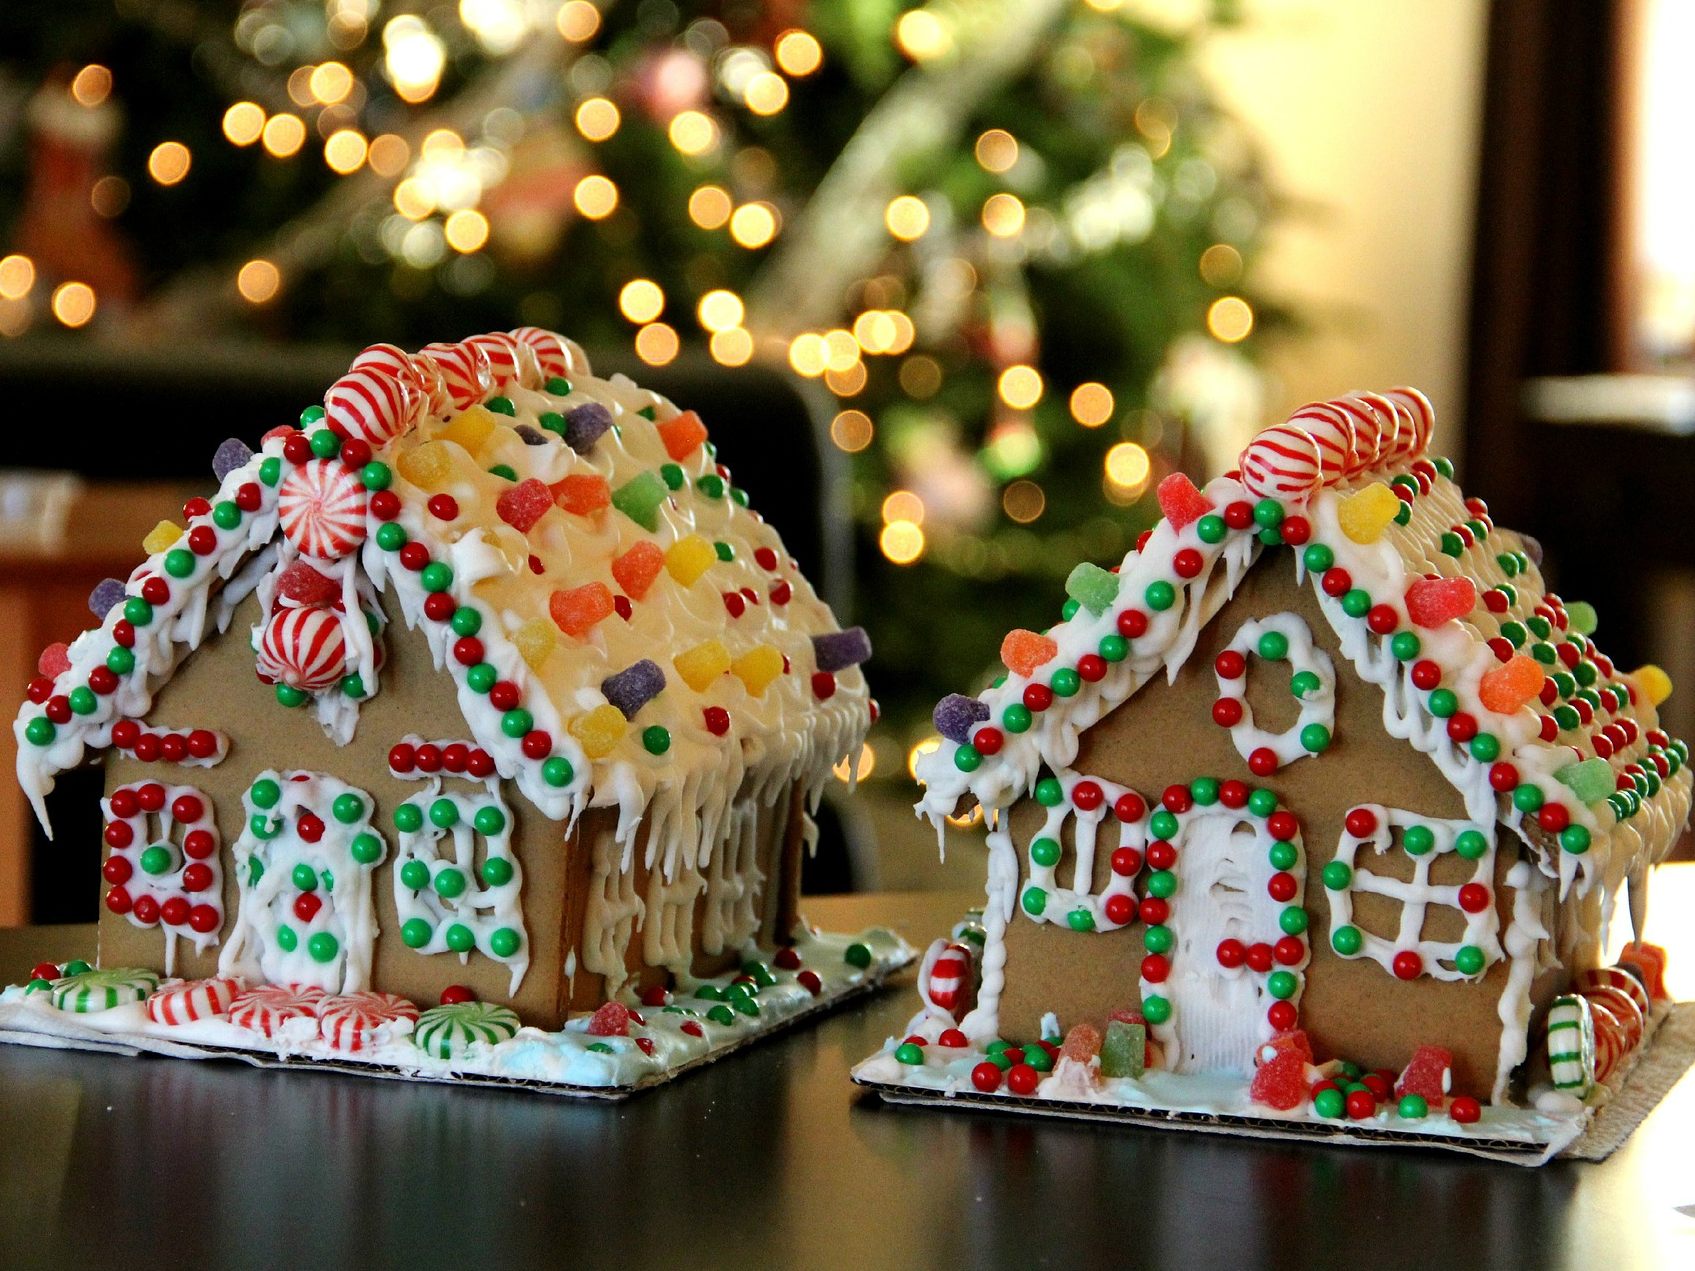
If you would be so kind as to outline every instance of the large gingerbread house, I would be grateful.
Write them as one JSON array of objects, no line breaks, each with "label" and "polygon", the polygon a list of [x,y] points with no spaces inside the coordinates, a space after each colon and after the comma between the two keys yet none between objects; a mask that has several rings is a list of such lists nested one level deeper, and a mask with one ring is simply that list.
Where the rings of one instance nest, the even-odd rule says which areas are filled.
[{"label": "large gingerbread house", "polygon": [[0,1030],[17,1039],[50,1034],[106,1044],[365,1062],[390,1070],[607,1088],[648,1082],[875,980],[906,953],[886,932],[840,940],[809,931],[796,913],[801,856],[815,832],[809,815],[835,762],[857,752],[874,711],[859,665],[870,651],[862,631],[839,626],[718,458],[701,419],[622,377],[597,378],[578,347],[549,332],[525,329],[406,352],[374,345],[296,426],[270,431],[256,452],[227,441],[213,461],[220,487],[148,535],[146,561],[90,598],[99,626],[45,653],[15,726],[19,778],[43,821],[56,773],[93,758],[105,763],[104,856],[97,965],[47,966],[0,1001]]},{"label": "large gingerbread house", "polygon": [[[1593,643],[1594,611],[1546,591],[1534,542],[1492,524],[1484,503],[1461,494],[1446,460],[1425,456],[1433,416],[1422,394],[1398,389],[1314,405],[1253,441],[1237,470],[1198,488],[1178,474],[1158,487],[1163,517],[1116,569],[1080,565],[1069,577],[1063,619],[1047,632],[1014,631],[1001,648],[1006,671],[981,695],[948,697],[936,710],[941,746],[918,763],[923,813],[937,823],[981,812],[987,822],[988,884],[985,908],[926,959],[911,1036],[860,1068],[860,1079],[894,1090],[1109,1107],[1173,1118],[1306,1121],[1319,1128],[1550,1141],[1568,1135],[1590,1081],[1621,1072],[1657,1013],[1643,982],[1600,968],[1602,938],[1623,889],[1640,920],[1651,866],[1670,852],[1690,812],[1687,747],[1659,730],[1655,709],[1670,686],[1655,667],[1623,675]],[[1552,1009],[1551,1064],[1533,1054]]]}]

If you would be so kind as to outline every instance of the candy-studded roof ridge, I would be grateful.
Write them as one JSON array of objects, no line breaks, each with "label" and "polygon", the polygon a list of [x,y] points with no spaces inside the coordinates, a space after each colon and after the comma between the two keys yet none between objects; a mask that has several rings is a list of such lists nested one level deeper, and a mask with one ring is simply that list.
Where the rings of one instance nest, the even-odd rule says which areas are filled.
[{"label": "candy-studded roof ridge", "polygon": [[[1175,678],[1206,622],[1225,605],[1243,575],[1268,551],[1289,547],[1298,576],[1311,579],[1321,608],[1358,674],[1383,688],[1396,734],[1432,757],[1481,823],[1504,820],[1532,845],[1543,868],[1569,886],[1604,878],[1610,892],[1628,871],[1665,856],[1688,817],[1690,794],[1687,746],[1660,730],[1656,708],[1671,686],[1658,667],[1624,674],[1594,645],[1595,612],[1545,591],[1536,543],[1493,524],[1483,501],[1462,495],[1448,461],[1426,455],[1435,415],[1422,393],[1404,388],[1314,403],[1258,435],[1242,452],[1239,468],[1198,488],[1182,473],[1167,477],[1157,488],[1162,517],[1115,569],[1080,563],[1069,576],[1062,621],[1043,632],[1013,631],[1001,645],[1006,673],[978,696],[951,695],[938,705],[934,722],[945,741],[917,765],[926,793],[919,810],[939,823],[967,794],[994,811],[1029,793],[1044,770],[1063,771],[1076,756],[1080,735],[1159,673]],[[1308,754],[1331,744],[1327,729],[1301,733]],[[1280,761],[1270,754],[1247,757],[1256,775],[1268,775]]]},{"label": "candy-studded roof ridge", "polygon": [[[405,353],[391,344],[368,347],[298,426],[267,432],[257,452],[232,439],[214,457],[218,495],[185,505],[186,527],[163,521],[144,545],[151,556],[124,581],[107,580],[90,599],[102,626],[46,653],[16,724],[20,778],[38,808],[56,773],[131,733],[178,662],[255,592],[273,616],[254,635],[258,671],[286,706],[311,701],[337,741],[350,738],[357,701],[380,690],[380,611],[373,592],[390,591],[405,621],[424,630],[439,667],[450,673],[473,737],[549,816],[572,818],[591,803],[618,806],[626,839],[658,789],[710,772],[734,793],[745,775],[772,784],[801,781],[815,794],[835,761],[859,746],[873,709],[859,668],[870,650],[859,628],[844,631],[716,456],[701,419],[623,377],[597,378],[577,345],[553,333],[527,327]],[[368,623],[340,622],[322,616],[332,602]]]}]

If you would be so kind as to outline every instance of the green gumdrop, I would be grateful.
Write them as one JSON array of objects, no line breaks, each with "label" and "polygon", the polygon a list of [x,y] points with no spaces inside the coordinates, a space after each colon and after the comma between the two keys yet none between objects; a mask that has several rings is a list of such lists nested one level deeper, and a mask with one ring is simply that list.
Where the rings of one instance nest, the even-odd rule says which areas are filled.
[{"label": "green gumdrop", "polygon": [[667,496],[667,490],[662,480],[651,472],[644,472],[612,492],[611,502],[618,510],[650,532],[657,532],[659,524],[658,508]]},{"label": "green gumdrop", "polygon": [[1614,791],[1615,779],[1610,763],[1606,760],[1597,757],[1566,765],[1554,772],[1555,778],[1572,790],[1575,796],[1586,805],[1602,800]]},{"label": "green gumdrop", "polygon": [[1146,1030],[1144,1025],[1114,1020],[1108,1022],[1100,1054],[1101,1074],[1105,1078],[1141,1077],[1145,1069]]},{"label": "green gumdrop", "polygon": [[1078,564],[1071,572],[1064,585],[1067,594],[1097,616],[1103,614],[1116,599],[1119,587],[1118,576],[1092,563],[1084,562]]}]

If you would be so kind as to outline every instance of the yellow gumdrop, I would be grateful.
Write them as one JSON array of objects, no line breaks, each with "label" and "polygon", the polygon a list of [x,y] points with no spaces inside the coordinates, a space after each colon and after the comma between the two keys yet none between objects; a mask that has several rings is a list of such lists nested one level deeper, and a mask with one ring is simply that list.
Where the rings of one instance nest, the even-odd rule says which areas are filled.
[{"label": "yellow gumdrop", "polygon": [[451,474],[452,456],[445,446],[438,442],[429,442],[398,455],[397,465],[402,476],[413,485],[426,490],[438,490],[446,484]]},{"label": "yellow gumdrop", "polygon": [[699,535],[689,535],[677,541],[665,553],[665,567],[672,577],[682,586],[689,586],[701,576],[717,558],[716,552],[712,545]]},{"label": "yellow gumdrop", "polygon": [[703,692],[719,677],[731,668],[731,662],[728,652],[718,640],[709,640],[684,651],[673,659],[673,664],[680,677],[696,692]]},{"label": "yellow gumdrop", "polygon": [[734,660],[729,668],[742,681],[749,692],[755,696],[762,696],[772,681],[783,672],[783,654],[773,645],[759,645]]},{"label": "yellow gumdrop", "polygon": [[142,544],[144,551],[150,555],[166,550],[174,544],[184,533],[183,529],[169,520],[161,520],[144,538]]},{"label": "yellow gumdrop", "polygon": [[1629,677],[1653,706],[1658,707],[1669,697],[1673,689],[1673,684],[1668,674],[1657,665],[1647,664],[1633,671]]},{"label": "yellow gumdrop", "polygon": [[602,758],[611,752],[627,731],[627,722],[618,707],[607,704],[595,708],[577,717],[569,723],[568,730],[579,742],[587,756],[592,759]]},{"label": "yellow gumdrop", "polygon": [[525,662],[532,670],[539,671],[557,644],[558,629],[549,619],[539,618],[524,623],[511,633],[511,639]]},{"label": "yellow gumdrop", "polygon": [[494,415],[482,406],[472,406],[456,417],[438,436],[438,440],[457,443],[475,457],[497,426]]},{"label": "yellow gumdrop", "polygon": [[1341,499],[1338,506],[1338,519],[1345,536],[1361,545],[1376,542],[1401,508],[1401,501],[1385,483],[1377,482]]}]

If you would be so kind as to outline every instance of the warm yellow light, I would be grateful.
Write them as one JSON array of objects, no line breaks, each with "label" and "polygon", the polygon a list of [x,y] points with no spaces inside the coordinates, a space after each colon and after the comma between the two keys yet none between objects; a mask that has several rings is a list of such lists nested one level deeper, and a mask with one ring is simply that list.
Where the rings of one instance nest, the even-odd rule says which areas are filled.
[{"label": "warm yellow light", "polygon": [[437,128],[426,135],[420,145],[420,154],[424,159],[447,163],[457,162],[464,155],[465,145],[463,137],[452,128]]},{"label": "warm yellow light", "polygon": [[324,150],[325,163],[337,174],[346,175],[358,170],[365,162],[369,147],[364,137],[356,129],[342,129],[332,133],[325,143]]},{"label": "warm yellow light", "polygon": [[718,128],[709,116],[697,110],[686,110],[679,113],[672,119],[668,128],[668,135],[672,145],[684,155],[697,156],[709,151],[718,143]]},{"label": "warm yellow light", "polygon": [[1070,411],[1074,419],[1084,427],[1093,428],[1100,427],[1111,419],[1115,406],[1113,394],[1106,386],[1097,382],[1086,382],[1074,388],[1069,401]]},{"label": "warm yellow light", "polygon": [[814,379],[823,374],[828,364],[828,350],[823,335],[811,331],[794,337],[789,346],[789,359],[791,367],[799,374]]},{"label": "warm yellow light", "polygon": [[280,271],[271,261],[261,258],[248,260],[239,270],[236,281],[238,291],[244,300],[254,304],[264,304],[276,295],[280,287]]},{"label": "warm yellow light", "polygon": [[574,43],[582,43],[592,38],[599,29],[601,22],[600,13],[596,6],[588,0],[568,0],[557,12],[555,20],[556,28],[562,37]]},{"label": "warm yellow light", "polygon": [[113,79],[109,69],[99,64],[89,64],[82,67],[73,78],[70,85],[71,96],[79,104],[88,108],[93,108],[103,103],[109,95],[112,87]]},{"label": "warm yellow light", "polygon": [[1139,490],[1144,487],[1151,473],[1151,461],[1147,452],[1141,445],[1133,442],[1120,442],[1108,449],[1104,461],[1104,470],[1108,481],[1124,490]]},{"label": "warm yellow light", "polygon": [[808,32],[797,29],[792,29],[780,34],[774,45],[774,56],[777,64],[782,71],[793,77],[804,77],[813,73],[822,65],[823,51],[817,39]]},{"label": "warm yellow light", "polygon": [[1035,406],[1041,399],[1044,389],[1042,377],[1035,368],[1022,364],[1016,364],[1005,369],[998,379],[998,392],[1003,401],[1011,408],[1023,410]]},{"label": "warm yellow light", "polygon": [[151,151],[147,163],[149,174],[161,186],[173,186],[183,180],[189,172],[192,162],[192,154],[186,145],[176,141],[165,141]]},{"label": "warm yellow light", "polygon": [[627,320],[639,325],[651,322],[660,316],[665,306],[665,296],[662,288],[654,281],[644,278],[637,278],[626,283],[620,291],[619,300],[620,311]]},{"label": "warm yellow light", "polygon": [[905,312],[898,310],[889,310],[887,315],[894,328],[893,338],[884,351],[889,354],[896,355],[906,352],[913,345],[916,335],[915,325]]},{"label": "warm yellow light", "polygon": [[939,749],[941,744],[940,737],[932,735],[914,744],[908,751],[906,763],[909,776],[916,781],[917,775],[917,764],[922,757]]},{"label": "warm yellow light", "polygon": [[952,48],[952,32],[941,18],[925,9],[915,9],[903,14],[896,24],[895,39],[898,46],[907,56],[918,62],[930,61],[945,54]]},{"label": "warm yellow light", "polygon": [[1042,487],[1030,480],[1021,478],[1010,483],[1002,493],[1002,505],[1007,517],[1019,524],[1029,524],[1038,519],[1044,512],[1046,499]]},{"label": "warm yellow light", "polygon": [[920,354],[903,360],[899,369],[898,378],[902,390],[915,399],[924,399],[932,396],[941,388],[942,374],[939,363],[928,355]]},{"label": "warm yellow light", "polygon": [[312,97],[321,104],[332,105],[344,101],[352,90],[354,81],[352,73],[343,63],[330,61],[318,65],[311,72],[309,84]]},{"label": "warm yellow light", "polygon": [[893,319],[887,312],[879,310],[867,310],[856,317],[853,326],[854,337],[867,354],[886,353],[896,338],[896,325]]},{"label": "warm yellow light", "polygon": [[722,332],[740,326],[745,314],[745,307],[740,297],[734,292],[723,289],[715,289],[702,296],[697,306],[697,317],[702,327],[711,332]]},{"label": "warm yellow light", "polygon": [[600,220],[611,214],[617,207],[619,196],[617,187],[609,178],[599,174],[592,174],[583,178],[576,186],[573,197],[576,208],[587,219]]},{"label": "warm yellow light", "polygon": [[283,113],[271,117],[264,125],[261,136],[264,149],[274,157],[287,158],[296,154],[304,143],[306,132],[303,122],[293,114]]},{"label": "warm yellow light", "polygon": [[645,363],[655,366],[664,366],[676,358],[680,345],[678,335],[670,326],[661,322],[654,322],[642,327],[637,333],[635,339],[635,348],[638,355]]},{"label": "warm yellow light", "polygon": [[292,102],[302,109],[316,104],[311,89],[311,77],[314,67],[310,65],[303,65],[295,68],[286,80],[286,90]]},{"label": "warm yellow light", "polygon": [[850,767],[849,758],[845,756],[834,765],[832,770],[837,779],[845,783],[851,780],[863,781],[873,773],[875,766],[875,755],[870,743],[862,743],[859,753]]},{"label": "warm yellow light", "polygon": [[400,214],[410,220],[421,221],[435,210],[435,202],[425,183],[416,178],[407,178],[396,185],[392,195],[393,206]]},{"label": "warm yellow light", "polygon": [[909,521],[916,525],[922,525],[925,517],[925,506],[920,496],[910,490],[895,490],[885,497],[881,505],[882,518],[886,524],[898,521]]},{"label": "warm yellow light", "polygon": [[987,171],[998,174],[1005,173],[1016,164],[1019,153],[1019,144],[1011,134],[1001,129],[990,129],[979,135],[975,144],[974,152],[978,163]]},{"label": "warm yellow light", "polygon": [[860,358],[860,348],[852,333],[844,329],[832,329],[824,335],[826,351],[826,370],[845,372],[858,363]]},{"label": "warm yellow light", "polygon": [[733,367],[745,365],[752,358],[754,347],[751,334],[740,326],[712,332],[709,343],[710,355],[721,364]]},{"label": "warm yellow light", "polygon": [[1210,333],[1223,343],[1237,343],[1251,334],[1254,322],[1253,311],[1246,301],[1236,296],[1226,296],[1217,300],[1209,307],[1207,315],[1207,326]]},{"label": "warm yellow light", "polygon": [[1116,12],[1122,6],[1123,0],[1085,0],[1089,7],[1099,12],[1106,13]]},{"label": "warm yellow light", "polygon": [[869,416],[858,409],[849,409],[839,412],[831,422],[831,439],[838,448],[848,453],[856,453],[865,449],[874,437],[875,428]]},{"label": "warm yellow light", "polygon": [[524,0],[459,0],[457,8],[460,23],[473,34],[483,51],[496,56],[504,56],[514,51],[529,31],[529,16],[525,11]]},{"label": "warm yellow light", "polygon": [[1013,238],[1023,230],[1026,217],[1024,205],[1016,196],[1001,191],[989,197],[982,206],[981,219],[984,228],[992,235],[1002,238]]},{"label": "warm yellow light", "polygon": [[868,380],[868,373],[863,362],[855,362],[845,370],[828,369],[824,377],[827,386],[831,392],[839,398],[853,397],[863,390]]},{"label": "warm yellow light", "polygon": [[1199,272],[1203,280],[1212,286],[1223,287],[1232,285],[1240,279],[1243,267],[1242,257],[1236,248],[1228,244],[1219,243],[1209,247],[1201,254],[1198,264]]},{"label": "warm yellow light", "polygon": [[453,212],[447,217],[443,227],[446,241],[455,251],[466,254],[478,251],[487,243],[490,231],[489,221],[481,212],[474,209],[461,209]]},{"label": "warm yellow light", "polygon": [[587,98],[578,107],[575,113],[575,123],[578,130],[588,141],[597,142],[606,140],[616,133],[621,123],[621,113],[615,103],[604,97]]},{"label": "warm yellow light", "polygon": [[120,215],[129,204],[131,193],[129,185],[123,178],[108,174],[95,182],[90,192],[90,202],[93,209],[98,215],[109,219]]},{"label": "warm yellow light", "polygon": [[0,259],[0,300],[13,301],[23,298],[33,287],[36,275],[34,264],[29,257],[19,254],[11,254]]},{"label": "warm yellow light", "polygon": [[690,195],[688,209],[691,220],[702,229],[715,230],[723,226],[730,218],[733,211],[733,203],[728,193],[721,186],[707,185],[695,189]]},{"label": "warm yellow light", "polygon": [[222,124],[223,135],[234,145],[244,147],[258,141],[265,124],[265,111],[258,105],[250,101],[241,101],[230,106],[224,113]]},{"label": "warm yellow light", "polygon": [[899,565],[912,564],[923,555],[926,545],[925,535],[921,527],[912,521],[893,521],[884,526],[879,537],[880,550],[888,560]]},{"label": "warm yellow light", "polygon": [[885,225],[891,235],[902,241],[914,241],[926,232],[930,223],[929,209],[921,199],[912,195],[900,195],[890,201],[885,210]]},{"label": "warm yellow light", "polygon": [[733,240],[741,247],[752,250],[765,246],[776,236],[779,228],[779,221],[774,207],[768,203],[758,202],[741,205],[730,218],[730,233]]},{"label": "warm yellow light", "polygon": [[52,312],[56,319],[68,328],[77,329],[87,324],[95,314],[97,306],[96,293],[87,283],[72,281],[61,284],[53,291],[50,302]]},{"label": "warm yellow light", "polygon": [[414,104],[427,100],[436,92],[446,59],[446,47],[419,16],[404,14],[391,19],[383,29],[385,72],[402,100]]},{"label": "warm yellow light", "polygon": [[410,159],[410,147],[403,138],[395,134],[381,134],[370,141],[366,160],[372,171],[385,178],[395,176],[404,170]]},{"label": "warm yellow light", "polygon": [[777,114],[787,105],[789,94],[787,82],[778,74],[768,71],[761,71],[750,77],[743,89],[743,99],[749,110],[760,116],[769,116]]}]

